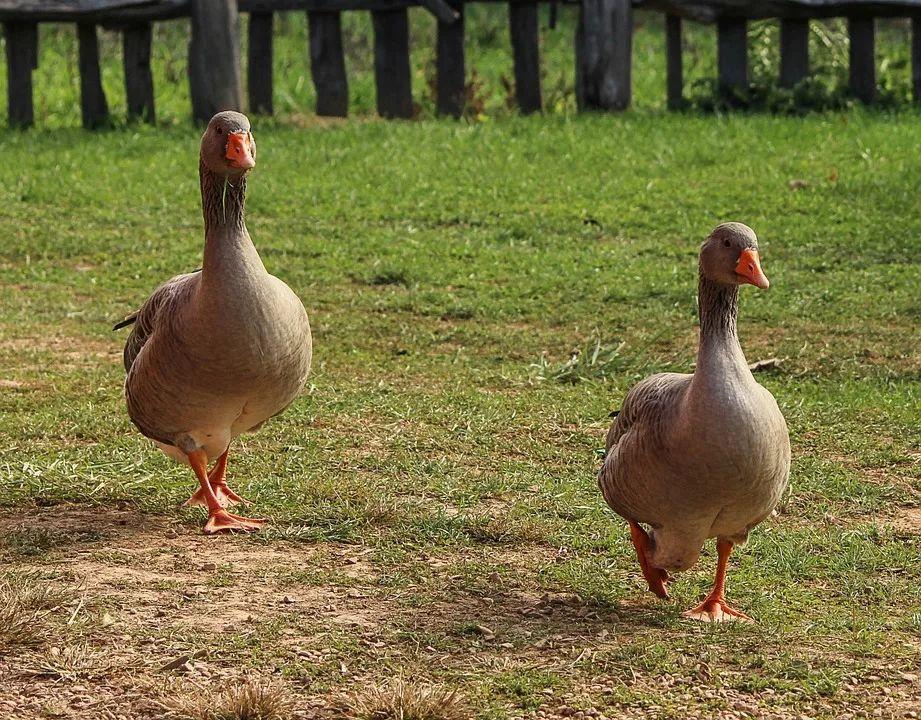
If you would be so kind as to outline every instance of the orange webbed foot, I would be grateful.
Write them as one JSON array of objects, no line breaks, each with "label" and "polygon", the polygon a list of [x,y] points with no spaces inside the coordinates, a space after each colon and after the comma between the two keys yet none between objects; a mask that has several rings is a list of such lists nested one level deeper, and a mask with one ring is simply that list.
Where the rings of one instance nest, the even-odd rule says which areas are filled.
[{"label": "orange webbed foot", "polygon": [[705,622],[721,622],[738,621],[751,623],[755,622],[750,616],[729,606],[724,597],[727,566],[729,557],[733,548],[733,544],[730,540],[720,537],[717,541],[718,559],[716,576],[712,590],[700,605],[682,614],[687,618]]},{"label": "orange webbed foot", "polygon": [[708,597],[699,605],[691,610],[684,612],[683,617],[704,622],[730,622],[734,621],[752,623],[756,622],[752,618],[743,612],[735,609],[728,605],[723,598],[714,598]]},{"label": "orange webbed foot", "polygon": [[200,487],[191,497],[182,504],[183,507],[191,507],[198,506],[207,507],[206,495],[203,488]]},{"label": "orange webbed foot", "polygon": [[210,514],[203,530],[205,534],[213,534],[221,532],[253,532],[262,528],[268,521],[264,519],[252,519],[232,514],[223,509],[218,509]]},{"label": "orange webbed foot", "polygon": [[[221,507],[225,507],[236,504],[250,504],[247,500],[230,489],[226,483],[225,476],[227,464],[228,453],[226,449],[207,476],[207,482],[215,499]],[[196,506],[209,507],[209,493],[202,484],[197,490],[182,506]]]},{"label": "orange webbed foot", "polygon": [[[226,483],[212,483],[211,487],[214,495],[221,507],[226,507],[237,504],[249,504],[249,501],[231,490]],[[183,506],[188,507],[196,506],[207,507],[207,497],[204,489],[200,487],[188,500],[183,503]]]},{"label": "orange webbed foot", "polygon": [[651,542],[648,535],[638,523],[630,521],[631,538],[635,547],[640,566],[649,588],[654,594],[663,599],[669,599],[666,583],[671,579],[666,570],[652,566],[649,561],[647,554],[651,547]]},{"label": "orange webbed foot", "polygon": [[643,573],[649,587],[650,591],[662,599],[668,599],[669,596],[666,584],[672,580],[666,571],[662,569],[648,566]]}]

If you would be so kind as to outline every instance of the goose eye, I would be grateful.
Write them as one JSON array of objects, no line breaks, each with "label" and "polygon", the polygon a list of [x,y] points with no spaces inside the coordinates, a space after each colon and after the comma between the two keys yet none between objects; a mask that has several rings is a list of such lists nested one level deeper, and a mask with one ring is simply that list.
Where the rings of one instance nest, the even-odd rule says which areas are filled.
[{"label": "goose eye", "polygon": [[725,241],[724,239],[724,246],[728,248],[729,246],[730,248],[731,244],[730,240],[726,239]]},{"label": "goose eye", "polygon": [[220,135],[222,134],[222,130],[220,127],[216,127],[215,130],[218,135]]}]

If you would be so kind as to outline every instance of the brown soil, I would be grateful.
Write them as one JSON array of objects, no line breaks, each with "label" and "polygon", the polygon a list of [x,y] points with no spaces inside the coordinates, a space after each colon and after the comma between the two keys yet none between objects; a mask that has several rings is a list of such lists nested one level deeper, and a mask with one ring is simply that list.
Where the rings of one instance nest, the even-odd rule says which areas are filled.
[{"label": "brown soil", "polygon": [[[182,693],[215,692],[240,685],[242,678],[275,678],[293,699],[292,720],[337,718],[345,696],[390,682],[397,673],[414,682],[447,671],[474,681],[460,693],[475,693],[498,674],[551,672],[572,679],[566,688],[547,688],[541,706],[511,713],[512,718],[614,717],[663,718],[663,707],[644,707],[649,701],[579,715],[578,707],[610,707],[614,695],[672,698],[686,717],[705,717],[704,708],[745,707],[745,717],[795,718],[802,712],[821,712],[821,707],[778,705],[772,690],[742,692],[710,679],[711,670],[704,661],[689,657],[687,673],[663,675],[626,661],[621,649],[657,626],[660,614],[653,596],[639,592],[627,602],[607,607],[587,602],[573,593],[541,593],[533,579],[536,572],[566,558],[565,551],[534,543],[496,544],[426,552],[415,550],[399,566],[405,577],[392,582],[393,566],[377,566],[363,546],[324,542],[302,543],[233,536],[206,537],[195,527],[126,510],[63,505],[0,513],[0,556],[6,539],[19,533],[56,538],[54,546],[37,555],[13,555],[16,569],[40,573],[44,580],[74,590],[73,599],[49,623],[44,647],[0,654],[0,718],[31,720],[41,718],[127,720],[169,717],[161,703]],[[888,718],[919,696],[916,679],[898,679],[880,700]],[[484,561],[507,569],[503,574],[478,572]],[[854,693],[877,693],[879,688],[855,685]]]}]

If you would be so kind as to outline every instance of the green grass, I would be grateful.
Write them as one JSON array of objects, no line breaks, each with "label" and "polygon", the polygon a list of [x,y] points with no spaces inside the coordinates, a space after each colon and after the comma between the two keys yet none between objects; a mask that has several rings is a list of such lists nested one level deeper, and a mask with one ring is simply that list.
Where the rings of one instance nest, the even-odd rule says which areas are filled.
[{"label": "green grass", "polygon": [[[481,123],[357,121],[331,126],[254,122],[260,164],[249,183],[248,226],[267,266],[298,291],[312,317],[316,355],[309,393],[231,454],[231,483],[274,522],[261,536],[204,543],[196,534],[201,515],[175,507],[192,491],[193,478],[138,436],[123,410],[120,335],[108,329],[167,276],[199,266],[201,249],[196,130],[182,122],[95,134],[61,126],[0,136],[0,506],[0,557],[11,569],[72,572],[58,583],[87,582],[87,605],[112,612],[111,628],[80,619],[56,641],[109,649],[136,671],[122,681],[151,695],[158,648],[167,659],[202,646],[222,672],[251,671],[280,678],[294,695],[326,699],[400,676],[458,688],[479,718],[514,719],[543,706],[550,718],[596,706],[608,716],[711,716],[739,707],[827,717],[884,707],[895,716],[915,706],[919,629],[919,319],[918,113],[855,112],[793,118],[662,114],[643,109],[622,115],[511,117]],[[670,604],[644,593],[624,524],[605,509],[594,480],[609,415],[635,380],[658,370],[688,371],[694,358],[696,251],[711,227],[727,218],[748,222],[759,234],[771,291],[742,293],[740,332],[749,361],[779,356],[784,362],[758,379],[776,395],[790,426],[794,456],[791,488],[773,517],[732,557],[730,596],[760,623],[752,627],[702,628],[679,619],[712,580],[713,548],[675,584]],[[29,680],[30,692],[62,692],[56,684]],[[74,124],[62,109],[46,125]],[[48,527],[56,512],[70,519],[61,527]]]}]

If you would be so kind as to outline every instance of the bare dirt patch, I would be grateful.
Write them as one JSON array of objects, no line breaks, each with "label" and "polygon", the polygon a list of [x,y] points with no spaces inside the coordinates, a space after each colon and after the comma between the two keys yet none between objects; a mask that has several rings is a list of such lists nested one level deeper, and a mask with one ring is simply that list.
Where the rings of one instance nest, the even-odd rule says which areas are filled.
[{"label": "bare dirt patch", "polygon": [[[700,707],[727,708],[746,703],[751,716],[794,717],[790,697],[782,702],[770,691],[736,691],[709,677],[706,662],[695,657],[666,674],[630,660],[636,643],[662,635],[662,607],[641,592],[621,603],[592,604],[573,592],[547,592],[538,581],[541,571],[566,555],[541,543],[479,544],[418,549],[390,562],[368,547],[330,542],[307,543],[234,536],[206,537],[195,527],[167,518],[118,509],[62,505],[0,512],[0,541],[24,530],[59,539],[34,554],[15,556],[11,570],[41,574],[49,584],[74,591],[40,646],[0,656],[0,717],[125,720],[171,717],[162,703],[183,693],[237,702],[231,691],[253,681],[271,683],[286,699],[284,720],[344,718],[342,699],[400,676],[419,683],[457,688],[471,705],[498,697],[511,718],[565,718],[591,707],[602,710],[584,717],[663,717],[663,707],[646,707],[651,698],[680,698],[681,717]],[[917,695],[913,684],[893,685],[885,700],[904,703]],[[839,709],[852,696],[849,690],[837,699]],[[877,693],[877,688],[860,685],[859,693]]]},{"label": "bare dirt patch", "polygon": [[921,507],[907,507],[899,509],[890,521],[892,526],[899,531],[914,535],[921,535]]},{"label": "bare dirt patch", "polygon": [[317,613],[333,593],[322,588],[300,588],[294,598],[279,579],[288,569],[311,565],[319,549],[308,545],[259,544],[242,537],[208,537],[158,517],[148,517],[128,511],[62,505],[0,514],[0,539],[23,530],[55,532],[55,537],[71,535],[75,541],[58,543],[39,556],[27,556],[18,568],[59,575],[48,582],[80,586],[81,601],[65,611],[77,621],[61,625],[37,652],[0,657],[0,716],[23,718],[39,717],[50,708],[54,717],[88,717],[91,711],[102,713],[93,717],[159,717],[149,688],[170,673],[161,669],[177,658],[189,657],[172,671],[188,672],[197,655],[206,666],[210,655],[218,655],[229,637],[232,643],[285,615]]},{"label": "bare dirt patch", "polygon": [[[103,360],[107,363],[117,363],[121,352],[121,343],[124,338],[113,337],[112,342],[105,342],[98,339],[83,336],[79,337],[63,335],[48,335],[42,334],[29,337],[10,338],[0,341],[0,356],[8,356],[16,358],[38,354],[51,354],[54,358],[54,370],[58,372],[91,365],[97,365]],[[23,366],[34,370],[36,360],[30,357],[27,362],[23,362]],[[19,383],[24,382],[13,376],[6,379]],[[15,361],[11,361],[10,372],[16,370]]]}]

